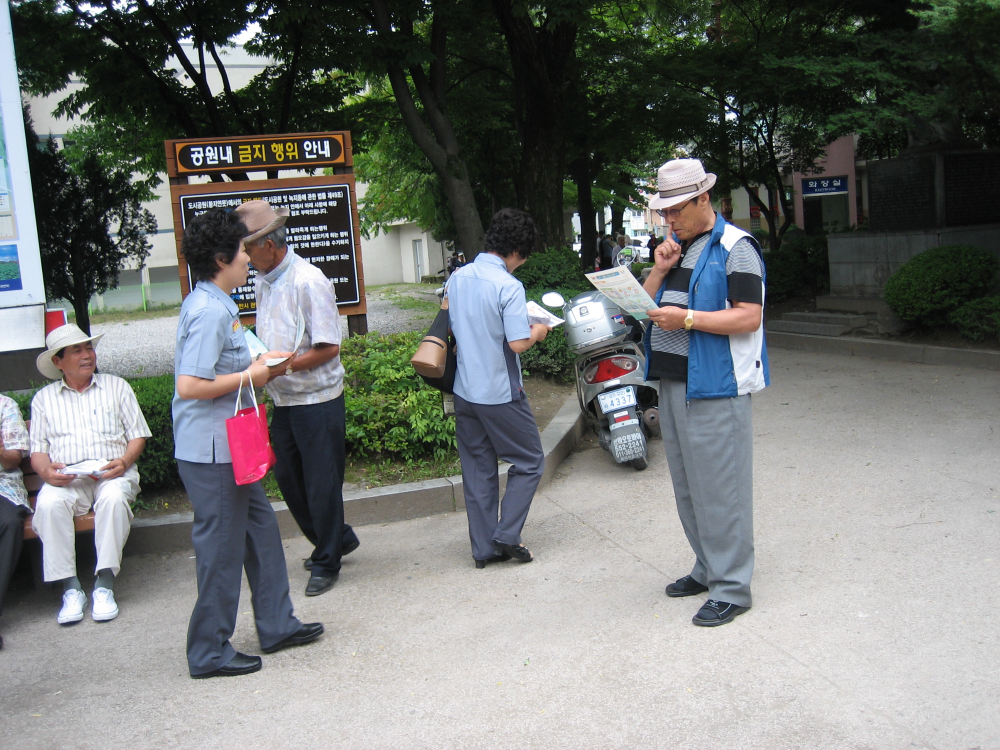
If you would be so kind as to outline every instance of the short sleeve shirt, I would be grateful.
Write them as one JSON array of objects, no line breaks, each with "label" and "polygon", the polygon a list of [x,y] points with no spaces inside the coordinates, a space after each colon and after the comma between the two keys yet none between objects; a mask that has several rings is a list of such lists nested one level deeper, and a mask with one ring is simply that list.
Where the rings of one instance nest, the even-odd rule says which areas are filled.
[{"label": "short sleeve shirt", "polygon": [[[29,440],[27,431],[19,409],[15,401],[7,396],[0,395],[0,433],[2,437],[4,450],[20,450],[22,458],[27,457],[29,450]],[[4,469],[0,466],[0,496],[18,505],[28,506],[27,496],[23,482],[23,476],[20,468],[15,466],[11,469]]]},{"label": "short sleeve shirt", "polygon": [[[763,303],[763,266],[761,258],[753,244],[744,238],[737,241],[728,254],[726,265],[728,288],[727,298],[732,302]],[[653,327],[650,341],[652,350],[649,366],[649,375],[652,380],[658,378],[687,382],[690,331],[682,329],[666,331]],[[692,274],[702,253],[707,246],[711,233],[707,232],[694,238],[683,249],[680,263],[668,272],[660,302],[660,307],[672,306],[687,309],[689,305],[689,287]]]},{"label": "short sleeve shirt", "polygon": [[[175,356],[175,392],[172,404],[175,450],[175,458],[195,463],[232,463],[224,420],[233,417],[238,392],[229,393],[214,399],[181,399],[176,391],[176,379],[183,374],[213,381],[218,376],[244,371],[251,365],[250,355],[236,305],[230,297],[212,282],[201,280],[182,305],[178,325]],[[247,400],[249,395],[245,385],[243,393],[243,407],[252,406]]]},{"label": "short sleeve shirt", "polygon": [[31,404],[30,452],[47,454],[51,461],[70,465],[81,461],[98,459],[111,460],[124,456],[130,440],[151,437],[150,431],[131,387],[123,378],[95,372],[88,386],[79,392],[70,387],[62,379],[50,384],[36,393]]},{"label": "short sleeve shirt", "polygon": [[481,404],[501,404],[520,399],[523,394],[520,361],[507,342],[530,338],[531,333],[523,284],[508,272],[502,257],[481,252],[473,262],[457,270],[451,277],[446,288],[449,302],[449,322],[457,343],[457,369],[454,393],[469,402]]},{"label": "short sleeve shirt", "polygon": [[[256,278],[257,319],[255,332],[268,349],[274,351],[291,351],[295,344],[299,317],[304,321],[304,335],[296,353],[301,354],[318,344],[341,345],[340,317],[332,281],[326,277],[320,269],[288,250],[284,259],[266,275],[259,274]],[[339,355],[316,367],[277,378],[266,386],[268,391],[278,407],[324,403],[340,396],[343,392],[344,370]]]}]

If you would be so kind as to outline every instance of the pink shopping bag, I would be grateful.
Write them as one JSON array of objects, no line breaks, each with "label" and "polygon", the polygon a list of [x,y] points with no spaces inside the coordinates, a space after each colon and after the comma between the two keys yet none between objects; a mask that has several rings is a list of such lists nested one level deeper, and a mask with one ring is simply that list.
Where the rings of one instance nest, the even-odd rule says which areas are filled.
[{"label": "pink shopping bag", "polygon": [[245,485],[261,480],[272,466],[277,462],[270,444],[265,405],[257,405],[253,384],[249,386],[253,407],[242,409],[243,373],[241,373],[240,387],[234,411],[234,417],[226,420],[226,430],[232,461],[235,481],[237,485]]}]

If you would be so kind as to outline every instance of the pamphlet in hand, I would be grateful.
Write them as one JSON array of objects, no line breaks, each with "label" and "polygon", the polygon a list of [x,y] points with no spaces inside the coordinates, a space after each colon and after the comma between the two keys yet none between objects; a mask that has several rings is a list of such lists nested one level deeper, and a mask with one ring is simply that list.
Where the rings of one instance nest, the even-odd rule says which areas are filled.
[{"label": "pamphlet in hand", "polygon": [[[270,351],[262,341],[250,330],[244,329],[245,336],[252,360]],[[300,346],[304,336],[305,326],[304,319],[299,310],[296,334],[296,341],[291,351],[296,352]],[[290,359],[290,357],[285,357],[281,358],[272,358],[265,360],[265,364],[269,367],[274,367]]]},{"label": "pamphlet in hand", "polygon": [[63,468],[58,470],[61,474],[81,476],[95,476],[99,477],[108,472],[102,470],[109,462],[104,459],[93,459],[83,461]]},{"label": "pamphlet in hand", "polygon": [[543,324],[551,327],[555,327],[563,323],[564,320],[554,315],[533,301],[527,301],[527,308],[529,324]]},{"label": "pamphlet in hand", "polygon": [[248,329],[244,329],[245,337],[250,353],[252,359],[255,359],[269,351],[263,343],[253,332]]},{"label": "pamphlet in hand", "polygon": [[627,267],[619,267],[611,269],[584,274],[594,286],[614,303],[638,320],[644,320],[648,318],[646,311],[656,309],[657,305]]}]

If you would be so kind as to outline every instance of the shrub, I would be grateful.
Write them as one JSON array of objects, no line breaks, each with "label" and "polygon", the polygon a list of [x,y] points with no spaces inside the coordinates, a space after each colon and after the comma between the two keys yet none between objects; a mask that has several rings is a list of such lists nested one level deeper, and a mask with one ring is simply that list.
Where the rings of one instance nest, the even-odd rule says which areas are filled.
[{"label": "shrub", "polygon": [[906,263],[890,277],[885,286],[884,299],[893,311],[902,319],[932,327],[939,327],[946,324],[950,315],[968,302],[986,295],[995,281],[1000,264],[991,253],[982,248],[964,245],[948,245],[931,249],[919,254]]},{"label": "shrub", "polygon": [[823,293],[829,289],[829,263],[826,236],[798,234],[783,241],[778,250],[768,250],[764,254],[766,277],[766,302],[777,302],[799,294],[813,295]]},{"label": "shrub", "polygon": [[147,440],[145,449],[137,462],[143,490],[149,490],[177,486],[180,480],[174,455],[174,447],[171,404],[174,392],[174,377],[171,373],[155,377],[137,378],[127,379],[132,387],[144,416],[152,434]]},{"label": "shrub", "polygon": [[349,338],[342,343],[341,358],[345,368],[346,441],[348,454],[369,457],[378,454],[388,454],[409,460],[432,455],[436,458],[442,458],[452,453],[456,447],[454,421],[445,418],[442,408],[441,394],[426,384],[410,366],[409,361],[423,336],[422,331],[382,336],[376,333]]},{"label": "shrub", "polygon": [[532,254],[524,264],[513,273],[523,283],[526,289],[548,291],[558,291],[568,298],[592,288],[582,270],[580,257],[569,247],[554,247]]},{"label": "shrub", "polygon": [[988,339],[995,339],[1000,338],[1000,295],[973,300],[966,303],[949,315],[949,322],[957,328],[963,337],[979,342]]},{"label": "shrub", "polygon": [[630,265],[630,271],[641,283],[642,277],[642,272],[647,268],[652,268],[655,264],[652,262],[635,262]]}]

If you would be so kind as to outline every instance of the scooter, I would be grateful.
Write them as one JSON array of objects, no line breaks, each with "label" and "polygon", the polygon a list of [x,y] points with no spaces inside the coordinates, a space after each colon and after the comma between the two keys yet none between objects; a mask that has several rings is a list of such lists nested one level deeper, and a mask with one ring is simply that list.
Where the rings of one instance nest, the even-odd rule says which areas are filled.
[{"label": "scooter", "polygon": [[646,361],[642,340],[643,328],[636,320],[626,315],[602,293],[594,291],[576,296],[567,303],[559,292],[548,292],[542,296],[542,303],[548,307],[562,308],[564,321],[563,327],[569,347],[577,356],[575,363],[575,380],[580,407],[602,448],[609,451],[618,464],[627,462],[638,471],[648,467],[647,439],[660,433],[658,406],[658,388],[644,380]]}]

